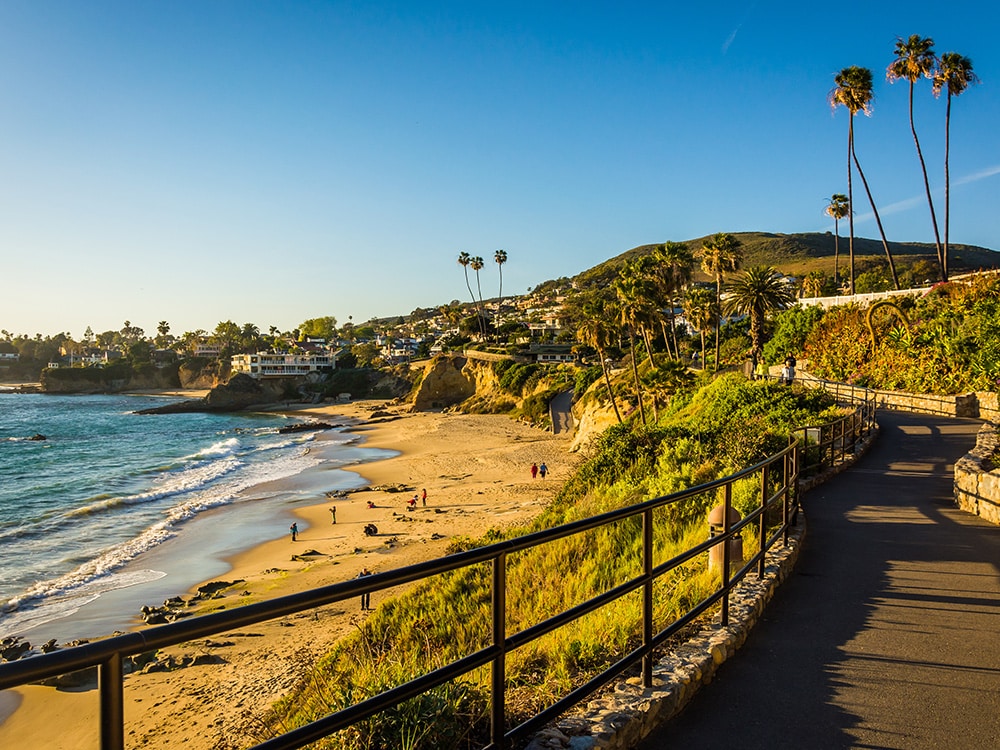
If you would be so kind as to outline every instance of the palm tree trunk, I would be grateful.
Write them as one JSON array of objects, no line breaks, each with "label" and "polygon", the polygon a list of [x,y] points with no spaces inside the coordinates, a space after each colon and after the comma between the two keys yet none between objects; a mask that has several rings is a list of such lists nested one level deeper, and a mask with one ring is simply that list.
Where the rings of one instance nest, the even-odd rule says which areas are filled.
[{"label": "palm tree trunk", "polygon": [[839,219],[835,217],[835,284],[839,294]]},{"label": "palm tree trunk", "polygon": [[883,246],[885,251],[894,289],[899,290],[900,286],[891,252],[889,248],[882,224],[868,184],[853,147],[852,149],[853,160],[860,176],[876,220]]},{"label": "palm tree trunk", "polygon": [[852,180],[852,168],[851,157],[853,150],[853,119],[854,115],[852,111],[849,120],[849,134],[847,159],[848,171],[848,198],[850,211],[848,215],[849,221],[849,293],[852,297],[855,292],[855,267],[854,244],[854,210]]},{"label": "palm tree trunk", "polygon": [[468,278],[468,270],[467,266],[463,266],[465,271],[465,278],[467,283],[467,287],[477,312],[477,320],[482,337],[485,336],[485,332],[481,315],[479,313],[476,297],[471,288],[471,284]]},{"label": "palm tree trunk", "polygon": [[603,374],[613,409],[619,424],[623,422],[616,400],[606,364],[606,357],[604,352],[601,348],[597,350],[601,359],[601,363]]},{"label": "palm tree trunk", "polygon": [[716,280],[716,307],[717,309],[715,331],[715,357],[714,361],[713,372],[718,372],[719,368],[721,332],[721,274],[718,274]]},{"label": "palm tree trunk", "polygon": [[636,348],[632,329],[630,326],[629,331],[630,353],[632,367],[641,422],[645,427],[647,423],[643,403],[641,385],[638,373],[636,357]]},{"label": "palm tree trunk", "polygon": [[498,263],[499,281],[499,297],[497,305],[497,320],[495,334],[495,341],[499,343],[500,338],[501,311],[503,297],[502,296],[502,263]]},{"label": "palm tree trunk", "polygon": [[942,280],[946,280],[941,241],[936,218],[936,214],[932,199],[926,167],[918,137],[915,128],[913,113],[913,98],[914,84],[911,80],[909,90],[909,117],[911,132],[913,137],[922,171],[923,178],[934,232],[937,256]]},{"label": "palm tree trunk", "polygon": [[944,168],[945,188],[944,241],[942,251],[942,260],[943,280],[948,281],[949,224],[950,220],[950,187],[949,164],[950,134],[950,121],[951,91],[949,87],[947,96],[945,138]]},{"label": "palm tree trunk", "polygon": [[664,343],[666,351],[669,357],[674,358],[674,353],[671,349],[671,343],[667,333],[666,324],[666,320],[663,318],[660,319],[661,331],[662,335],[664,339]]}]

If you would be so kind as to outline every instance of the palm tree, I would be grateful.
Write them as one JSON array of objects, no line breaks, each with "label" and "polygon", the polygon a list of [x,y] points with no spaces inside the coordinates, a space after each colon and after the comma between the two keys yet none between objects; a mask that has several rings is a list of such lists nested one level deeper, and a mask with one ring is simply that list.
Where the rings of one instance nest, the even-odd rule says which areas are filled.
[{"label": "palm tree", "polygon": [[500,322],[501,324],[501,310],[503,297],[502,292],[502,267],[507,261],[507,254],[503,249],[498,249],[494,255],[494,261],[498,264],[499,278],[499,298],[497,306],[497,322],[496,327],[499,332]]},{"label": "palm tree", "polygon": [[[472,263],[473,259],[468,252],[463,251],[459,254],[457,262],[463,267],[468,290],[475,306],[476,302],[476,298],[471,288],[468,275],[468,268]],[[482,335],[485,335],[482,318],[478,315],[480,331]]]},{"label": "palm tree", "polygon": [[[677,338],[674,311],[678,298],[684,288],[691,280],[694,264],[694,256],[689,246],[685,243],[669,241],[658,246],[654,252],[654,257],[662,269],[662,276],[664,284],[665,300],[669,313],[667,317],[670,324],[674,356],[679,359],[680,353]],[[670,344],[665,337],[665,344],[669,350]]]},{"label": "palm tree", "polygon": [[842,194],[833,194],[830,203],[825,210],[835,221],[835,273],[834,282],[838,289],[840,284],[839,275],[839,220],[851,213],[851,205],[848,197]]},{"label": "palm tree", "polygon": [[[705,242],[702,249],[702,267],[705,273],[715,278],[716,284],[716,309],[721,309],[721,297],[723,276],[725,272],[738,270],[742,255],[740,240],[728,233],[716,233]],[[720,354],[720,338],[721,318],[717,318],[716,330],[714,371],[718,371]]]},{"label": "palm tree", "polygon": [[[641,421],[644,427],[647,423],[642,396],[642,388],[638,372],[637,359],[637,346],[635,340],[635,332],[640,329],[646,311],[647,301],[642,292],[642,287],[637,278],[631,271],[630,267],[626,266],[619,277],[614,281],[614,288],[618,298],[621,324],[626,328],[628,333],[631,363]],[[649,353],[647,341],[647,355]]]},{"label": "palm tree", "polygon": [[684,312],[687,320],[700,332],[702,369],[705,369],[705,332],[714,328],[717,324],[719,316],[715,294],[709,289],[702,287],[689,288],[684,301]]},{"label": "palm tree", "polygon": [[934,233],[940,271],[942,276],[942,280],[946,280],[940,236],[925,163],[914,123],[913,108],[913,94],[916,81],[922,77],[931,78],[936,65],[936,60],[933,50],[933,40],[929,37],[923,38],[918,35],[912,35],[906,40],[897,37],[895,49],[896,59],[887,67],[887,77],[890,83],[905,78],[909,83],[909,119],[911,131],[921,167]]},{"label": "palm tree", "polygon": [[964,92],[967,87],[978,82],[978,78],[973,71],[972,60],[953,51],[942,55],[933,76],[933,93],[938,97],[943,89],[947,89],[947,99],[945,133],[945,157],[944,161],[945,191],[944,241],[942,252],[943,271],[944,279],[947,280],[948,267],[950,201],[949,151],[950,145],[950,113],[952,96],[957,96]]},{"label": "palm tree", "polygon": [[727,314],[746,314],[750,320],[751,354],[754,364],[758,362],[762,354],[763,332],[766,316],[794,304],[795,298],[791,289],[779,272],[775,268],[758,265],[747,269],[744,273],[726,286],[728,295],[725,307]]},{"label": "palm tree", "polygon": [[602,372],[614,412],[619,423],[623,422],[616,400],[607,365],[606,348],[613,341],[617,332],[609,320],[608,315],[607,303],[600,298],[596,298],[583,306],[584,316],[576,333],[582,341],[596,350],[601,362]]},{"label": "palm tree", "polygon": [[[856,155],[854,144],[854,116],[860,111],[870,115],[873,96],[872,74],[869,69],[857,66],[851,66],[840,71],[835,78],[836,86],[830,94],[829,99],[831,106],[844,105],[849,111],[848,166],[848,175],[849,201],[853,210],[852,176],[851,167],[851,159],[861,178],[877,224],[886,254],[891,276],[896,290],[900,288],[893,260],[878,212],[866,179]],[[850,293],[854,295],[853,211],[850,216]]]},{"label": "palm tree", "polygon": [[475,272],[477,281],[478,299],[478,306],[479,316],[482,322],[483,330],[485,335],[486,320],[484,316],[480,277],[479,272],[483,269],[485,264],[484,259],[480,256],[476,256],[470,259],[470,266]]}]

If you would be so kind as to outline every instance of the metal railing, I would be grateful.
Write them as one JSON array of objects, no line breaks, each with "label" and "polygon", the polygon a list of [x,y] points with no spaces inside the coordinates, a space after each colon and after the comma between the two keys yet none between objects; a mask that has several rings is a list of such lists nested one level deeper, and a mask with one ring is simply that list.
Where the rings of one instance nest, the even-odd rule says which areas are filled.
[{"label": "metal railing", "polygon": [[822,389],[835,398],[838,403],[854,405],[853,411],[841,418],[832,422],[801,427],[792,432],[799,439],[802,453],[800,472],[803,476],[812,476],[828,468],[841,464],[853,451],[856,444],[870,435],[876,427],[877,396],[875,391],[863,387],[829,381],[809,375],[796,381],[808,387]]},{"label": "metal railing", "polygon": [[[100,745],[103,750],[124,749],[124,665],[126,658],[309,610],[485,562],[492,567],[491,596],[492,634],[488,645],[387,691],[256,745],[257,750],[300,748],[482,667],[490,667],[490,748],[507,748],[514,740],[521,740],[638,664],[643,685],[651,687],[654,651],[716,604],[720,605],[722,624],[728,624],[730,594],[736,585],[754,570],[763,578],[766,553],[779,541],[786,545],[799,509],[800,440],[793,438],[787,448],[759,463],[727,477],[682,491],[546,530],[399,569],[274,599],[119,635],[103,640],[0,664],[0,691],[97,666],[100,697]],[[535,625],[507,634],[507,556],[584,532],[635,518],[641,520],[641,573]],[[607,668],[522,723],[508,730],[505,707],[507,654],[557,629],[634,592],[641,592],[641,642]],[[735,483],[758,475],[757,507],[736,523],[726,522],[718,534],[657,565],[654,556],[654,511],[705,493],[721,494],[725,519],[729,519]],[[724,551],[718,588],[654,633],[653,585],[658,579],[721,544]],[[819,460],[837,461],[837,454],[864,433],[867,418],[860,414],[852,425],[833,429],[832,438],[820,441]],[[737,570],[731,572],[730,542],[745,530],[753,531],[760,543],[758,551]]]}]

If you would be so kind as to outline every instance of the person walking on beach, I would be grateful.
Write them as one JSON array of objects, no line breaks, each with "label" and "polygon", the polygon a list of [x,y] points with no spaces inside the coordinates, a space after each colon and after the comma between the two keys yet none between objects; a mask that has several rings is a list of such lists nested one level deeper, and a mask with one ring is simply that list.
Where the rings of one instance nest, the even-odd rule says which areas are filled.
[{"label": "person walking on beach", "polygon": [[538,467],[537,463],[533,463],[530,470],[531,472],[532,479],[536,478],[539,471],[539,467]]},{"label": "person walking on beach", "polygon": [[[365,593],[361,595],[361,611],[366,611],[370,610],[370,601],[371,593]],[[364,567],[357,577],[358,579],[372,575],[371,571]]]},{"label": "person walking on beach", "polygon": [[427,502],[427,493],[426,489],[422,489],[422,497],[421,495],[422,502],[422,506],[426,508]]},{"label": "person walking on beach", "polygon": [[293,542],[297,541],[297,536],[298,532],[297,523],[292,523],[289,528],[291,535],[291,541]]},{"label": "person walking on beach", "polygon": [[543,462],[538,468],[541,478],[544,479],[548,471],[546,464]]},{"label": "person walking on beach", "polygon": [[336,514],[336,506],[331,506],[330,510],[332,519],[332,525],[336,525],[337,521]]}]

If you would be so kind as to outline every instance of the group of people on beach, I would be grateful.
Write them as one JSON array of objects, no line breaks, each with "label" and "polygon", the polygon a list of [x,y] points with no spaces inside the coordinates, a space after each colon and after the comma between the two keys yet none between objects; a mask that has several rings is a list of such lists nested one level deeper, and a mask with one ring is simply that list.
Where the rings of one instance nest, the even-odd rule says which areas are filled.
[{"label": "group of people on beach", "polygon": [[548,472],[548,468],[544,462],[540,463],[542,464],[534,463],[532,464],[530,470],[532,478],[533,480],[539,476],[544,480]]}]

